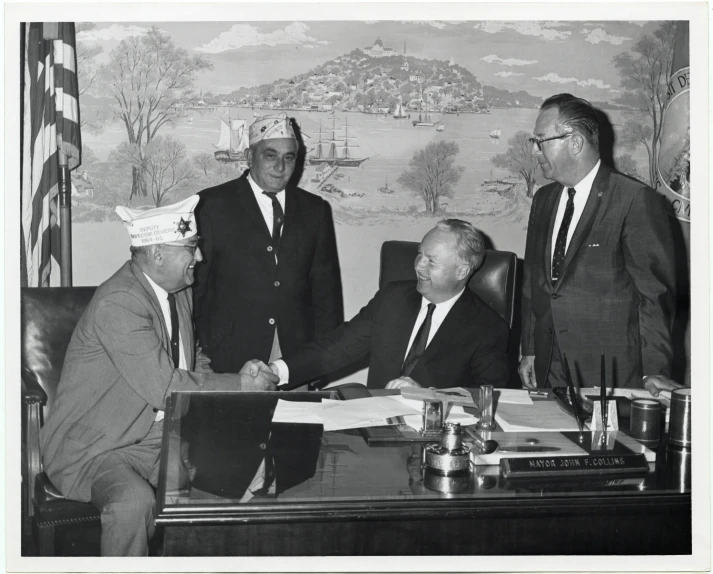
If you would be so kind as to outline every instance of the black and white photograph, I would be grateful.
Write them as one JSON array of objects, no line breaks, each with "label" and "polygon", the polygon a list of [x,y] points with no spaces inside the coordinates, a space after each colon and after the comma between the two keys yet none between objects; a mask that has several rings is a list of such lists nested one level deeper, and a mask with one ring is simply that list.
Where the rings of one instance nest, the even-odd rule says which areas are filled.
[{"label": "black and white photograph", "polygon": [[6,567],[8,571],[710,571],[709,99],[708,5],[703,2],[479,3],[26,2],[5,4],[5,147]]}]

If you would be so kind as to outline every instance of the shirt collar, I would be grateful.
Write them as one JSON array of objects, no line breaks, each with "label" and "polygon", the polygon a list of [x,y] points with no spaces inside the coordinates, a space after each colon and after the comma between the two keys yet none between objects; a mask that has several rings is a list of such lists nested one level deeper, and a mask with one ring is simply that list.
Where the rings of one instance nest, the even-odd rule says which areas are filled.
[{"label": "shirt collar", "polygon": [[161,287],[157,284],[144,272],[144,275],[153,289],[157,297],[160,302],[166,301],[168,297],[168,292]]},{"label": "shirt collar", "polygon": [[[465,286],[460,292],[453,297],[443,302],[436,304],[436,309],[442,310],[446,313],[450,310],[458,299],[463,293],[465,290]],[[431,302],[422,296],[421,309],[428,306]]]},{"label": "shirt collar", "polygon": [[[247,178],[248,183],[250,184],[251,188],[256,195],[260,195],[260,194],[264,193],[264,191],[255,181],[252,177],[250,173],[248,173]],[[284,190],[280,190],[282,191],[277,192],[277,195],[284,192]]]},{"label": "shirt collar", "polygon": [[597,162],[590,172],[577,184],[573,186],[576,190],[577,194],[581,196],[588,195],[591,190],[595,178],[599,168],[601,164],[601,160],[598,160]]}]

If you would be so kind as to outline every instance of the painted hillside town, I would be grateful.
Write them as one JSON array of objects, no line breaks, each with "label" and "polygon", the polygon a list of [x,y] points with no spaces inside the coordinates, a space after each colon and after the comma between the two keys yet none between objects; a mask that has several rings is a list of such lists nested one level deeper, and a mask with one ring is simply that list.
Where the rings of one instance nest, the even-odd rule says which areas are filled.
[{"label": "painted hillside town", "polygon": [[[284,111],[299,125],[306,153],[300,185],[331,200],[337,220],[354,223],[445,214],[486,217],[522,227],[526,223],[530,197],[544,181],[531,154],[518,144],[530,133],[544,95],[494,85],[483,79],[486,70],[498,62],[503,70],[494,77],[517,77],[530,62],[491,54],[475,59],[454,43],[452,52],[439,59],[422,57],[423,41],[410,40],[419,50],[409,49],[409,38],[395,22],[383,27],[386,33],[355,39],[356,46],[293,75],[249,85],[236,75],[233,89],[213,90],[203,79],[216,67],[211,57],[217,48],[182,48],[162,24],[138,28],[140,32],[104,48],[98,40],[101,24],[78,24],[78,51],[86,64],[81,95],[84,128],[85,156],[79,178],[74,179],[77,221],[112,220],[113,206],[121,202],[131,205],[158,205],[178,200],[205,187],[234,177],[246,169],[247,128],[257,116]],[[622,137],[615,153],[618,169],[646,181],[652,166],[645,146],[636,144],[637,125],[646,127],[649,120],[632,106],[623,87],[590,79],[551,84],[545,93],[563,91],[582,92],[582,86],[608,87],[590,101],[605,111]],[[119,104],[127,89],[116,76],[123,59],[134,53],[150,54],[157,47],[182,61],[185,72],[178,83],[168,76],[155,80],[165,91],[160,105],[142,122],[155,128],[137,134],[125,127],[138,125],[140,119],[135,111],[149,94],[131,92],[137,106]],[[449,175],[438,189],[425,189],[419,183],[419,167],[436,160]],[[666,36],[668,23],[655,23],[648,34]],[[317,24],[293,24],[305,33]],[[279,48],[267,44],[265,51]]]}]

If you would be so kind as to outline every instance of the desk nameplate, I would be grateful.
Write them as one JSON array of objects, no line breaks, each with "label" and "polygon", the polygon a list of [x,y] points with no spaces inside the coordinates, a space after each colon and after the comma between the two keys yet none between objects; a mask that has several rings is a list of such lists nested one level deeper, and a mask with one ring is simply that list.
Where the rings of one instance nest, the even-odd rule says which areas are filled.
[{"label": "desk nameplate", "polygon": [[618,454],[609,454],[578,456],[563,456],[515,458],[503,458],[500,462],[500,472],[505,479],[526,478],[544,478],[567,477],[621,475],[646,475],[650,469],[644,454]]}]

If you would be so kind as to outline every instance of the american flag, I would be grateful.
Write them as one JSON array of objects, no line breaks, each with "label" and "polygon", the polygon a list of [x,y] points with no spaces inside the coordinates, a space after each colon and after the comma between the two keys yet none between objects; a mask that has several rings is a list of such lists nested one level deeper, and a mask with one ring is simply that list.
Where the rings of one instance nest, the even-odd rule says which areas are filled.
[{"label": "american flag", "polygon": [[81,164],[81,141],[79,123],[78,90],[75,48],[76,44],[74,23],[24,23],[24,79],[22,132],[22,234],[27,283],[31,287],[45,287],[59,284],[60,242],[58,195],[59,150],[66,154],[70,171]]}]

